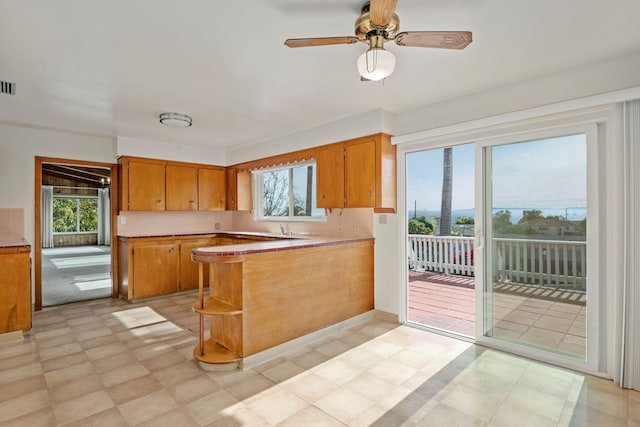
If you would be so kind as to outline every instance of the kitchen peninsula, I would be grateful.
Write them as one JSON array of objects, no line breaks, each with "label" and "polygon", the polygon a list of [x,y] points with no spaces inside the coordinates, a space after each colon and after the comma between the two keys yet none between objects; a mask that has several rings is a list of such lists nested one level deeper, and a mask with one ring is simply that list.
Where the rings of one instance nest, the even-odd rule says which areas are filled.
[{"label": "kitchen peninsula", "polygon": [[[196,248],[191,251],[191,259],[199,264],[199,297],[193,308],[200,317],[200,341],[194,350],[194,356],[202,362],[215,364],[235,362],[252,355],[371,310],[374,306],[373,271],[373,238],[325,238],[313,236],[295,238],[257,233],[225,233],[226,238],[256,239],[245,243]],[[210,337],[204,337],[206,320],[210,322]]]}]

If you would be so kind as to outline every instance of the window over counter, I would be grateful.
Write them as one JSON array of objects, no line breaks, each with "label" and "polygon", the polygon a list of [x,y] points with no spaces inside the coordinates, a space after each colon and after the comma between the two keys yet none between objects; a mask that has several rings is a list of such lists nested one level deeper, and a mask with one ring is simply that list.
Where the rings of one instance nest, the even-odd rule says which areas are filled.
[{"label": "window over counter", "polygon": [[98,231],[98,199],[94,197],[53,197],[53,233],[73,233],[92,232],[94,233]]},{"label": "window over counter", "polygon": [[253,177],[255,216],[256,220],[299,221],[306,221],[325,220],[325,210],[316,207],[316,168],[315,161],[308,161],[289,165],[252,171]]}]

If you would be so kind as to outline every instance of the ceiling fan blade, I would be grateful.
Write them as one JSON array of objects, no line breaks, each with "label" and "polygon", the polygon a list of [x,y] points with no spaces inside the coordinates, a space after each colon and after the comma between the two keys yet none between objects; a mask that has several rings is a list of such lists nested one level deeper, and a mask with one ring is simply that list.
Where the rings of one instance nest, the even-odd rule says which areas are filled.
[{"label": "ceiling fan blade", "polygon": [[403,46],[409,46],[450,49],[463,49],[472,42],[472,33],[464,31],[420,31],[416,32],[403,32],[398,34],[395,38],[396,44]]},{"label": "ceiling fan blade", "polygon": [[393,17],[397,2],[397,0],[370,0],[369,10],[371,23],[377,26],[382,27],[387,27],[391,21]]},{"label": "ceiling fan blade", "polygon": [[287,46],[293,48],[301,47],[322,46],[329,45],[350,44],[358,42],[360,40],[354,36],[344,36],[342,37],[332,37],[312,38],[308,38],[288,39],[283,43]]}]

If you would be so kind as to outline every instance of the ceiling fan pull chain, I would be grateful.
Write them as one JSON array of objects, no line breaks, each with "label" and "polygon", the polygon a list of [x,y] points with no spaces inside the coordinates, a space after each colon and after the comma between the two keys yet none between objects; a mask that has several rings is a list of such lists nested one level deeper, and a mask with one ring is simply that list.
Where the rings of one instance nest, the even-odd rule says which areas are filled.
[{"label": "ceiling fan pull chain", "polygon": [[[377,64],[377,56],[378,50],[376,49],[371,49],[366,53],[367,71],[367,72],[371,73],[376,70]],[[369,63],[369,61],[370,57],[373,61],[373,68],[370,68]]]}]

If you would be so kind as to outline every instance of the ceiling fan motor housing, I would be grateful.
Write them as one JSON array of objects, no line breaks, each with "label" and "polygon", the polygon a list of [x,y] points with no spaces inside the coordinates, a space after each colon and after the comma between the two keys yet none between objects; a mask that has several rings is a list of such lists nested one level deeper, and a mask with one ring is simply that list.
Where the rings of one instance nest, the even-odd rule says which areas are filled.
[{"label": "ceiling fan motor housing", "polygon": [[386,27],[382,28],[375,25],[371,22],[368,7],[364,7],[362,13],[355,22],[355,35],[362,41],[367,41],[370,36],[375,35],[381,35],[388,39],[393,39],[398,33],[400,28],[398,15],[394,13],[392,19]]}]

